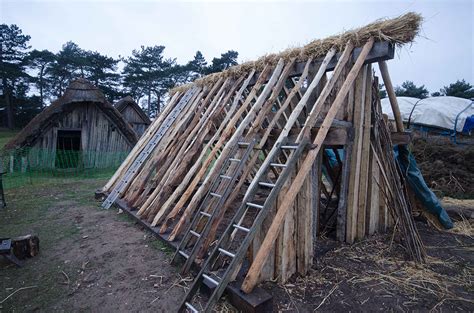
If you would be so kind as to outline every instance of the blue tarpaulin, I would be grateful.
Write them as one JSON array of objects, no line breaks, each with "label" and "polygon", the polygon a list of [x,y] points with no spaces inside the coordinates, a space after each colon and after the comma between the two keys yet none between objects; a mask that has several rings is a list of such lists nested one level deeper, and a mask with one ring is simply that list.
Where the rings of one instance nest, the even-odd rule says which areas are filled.
[{"label": "blue tarpaulin", "polygon": [[453,227],[452,221],[434,193],[430,189],[427,185],[418,167],[415,159],[406,145],[395,145],[394,150],[396,159],[402,170],[409,185],[417,198],[429,212],[436,216],[445,229],[450,229]]}]

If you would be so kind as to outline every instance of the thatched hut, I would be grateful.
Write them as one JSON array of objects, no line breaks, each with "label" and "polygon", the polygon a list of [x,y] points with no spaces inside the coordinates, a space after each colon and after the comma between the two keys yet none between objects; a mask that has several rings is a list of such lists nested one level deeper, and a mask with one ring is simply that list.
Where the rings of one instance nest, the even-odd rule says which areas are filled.
[{"label": "thatched hut", "polygon": [[56,100],[39,114],[10,141],[4,147],[4,153],[16,158],[21,155],[22,163],[31,168],[106,168],[118,163],[133,147],[137,141],[137,135],[118,111],[105,98],[104,94],[96,87],[83,78],[72,81],[63,96]]},{"label": "thatched hut", "polygon": [[115,108],[121,113],[124,119],[128,122],[139,137],[141,137],[147,128],[151,123],[151,121],[147,115],[143,111],[141,107],[135,102],[131,96],[126,96],[114,104]]}]

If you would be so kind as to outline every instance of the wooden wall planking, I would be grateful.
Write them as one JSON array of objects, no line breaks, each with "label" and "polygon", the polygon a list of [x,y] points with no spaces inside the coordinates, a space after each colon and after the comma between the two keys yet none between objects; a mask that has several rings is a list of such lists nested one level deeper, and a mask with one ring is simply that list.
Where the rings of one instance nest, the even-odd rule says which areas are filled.
[{"label": "wooden wall planking", "polygon": [[32,145],[32,150],[40,150],[35,156],[31,155],[30,166],[40,166],[39,162],[45,160],[49,160],[49,164],[42,164],[47,167],[54,167],[55,159],[58,130],[81,129],[81,148],[84,154],[83,165],[86,168],[103,168],[113,165],[114,160],[107,156],[116,153],[122,153],[130,151],[132,146],[117,126],[94,103],[79,103],[73,105],[70,110],[66,111],[54,124],[48,126],[43,133]]}]

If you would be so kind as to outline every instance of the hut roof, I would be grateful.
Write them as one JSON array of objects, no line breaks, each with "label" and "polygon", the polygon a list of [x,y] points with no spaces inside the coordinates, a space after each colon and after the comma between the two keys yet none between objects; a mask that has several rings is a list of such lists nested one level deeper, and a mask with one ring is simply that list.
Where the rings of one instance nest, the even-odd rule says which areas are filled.
[{"label": "hut roof", "polygon": [[122,113],[125,109],[127,106],[131,106],[139,115],[142,119],[144,123],[149,124],[151,124],[151,120],[149,118],[143,111],[141,107],[135,102],[131,96],[127,96],[117,101],[114,105],[117,110]]},{"label": "hut roof", "polygon": [[4,149],[12,149],[26,147],[32,144],[42,133],[47,128],[64,113],[70,111],[79,103],[91,102],[96,104],[102,112],[108,116],[117,126],[122,132],[132,146],[137,142],[137,136],[129,124],[123,118],[119,111],[107,101],[101,90],[84,79],[80,78],[72,81],[65,91],[63,96],[53,102],[40,113],[33,118],[16,136],[5,145]]},{"label": "hut roof", "polygon": [[224,71],[207,75],[192,82],[184,85],[178,86],[171,90],[171,95],[178,91],[182,92],[188,89],[192,86],[212,85],[220,79],[230,77],[235,78],[250,73],[252,70],[261,71],[265,65],[275,65],[282,58],[285,62],[293,58],[297,61],[305,62],[310,58],[316,59],[324,56],[333,46],[338,53],[343,50],[346,44],[350,41],[357,47],[363,46],[371,37],[378,41],[384,41],[389,42],[397,46],[412,42],[419,32],[422,19],[421,15],[413,12],[410,12],[396,18],[390,19],[380,19],[366,26],[346,31],[340,34],[321,39],[316,39],[301,47],[291,48],[285,50],[278,53],[273,53],[265,55],[254,61],[247,62],[231,67]]}]

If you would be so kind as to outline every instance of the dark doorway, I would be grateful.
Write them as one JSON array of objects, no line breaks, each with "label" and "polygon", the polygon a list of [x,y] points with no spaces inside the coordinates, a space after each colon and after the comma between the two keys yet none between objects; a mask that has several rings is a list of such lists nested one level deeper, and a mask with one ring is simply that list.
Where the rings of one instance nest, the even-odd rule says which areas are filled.
[{"label": "dark doorway", "polygon": [[76,168],[79,166],[81,157],[81,130],[58,130],[57,138],[56,155],[56,168]]}]

